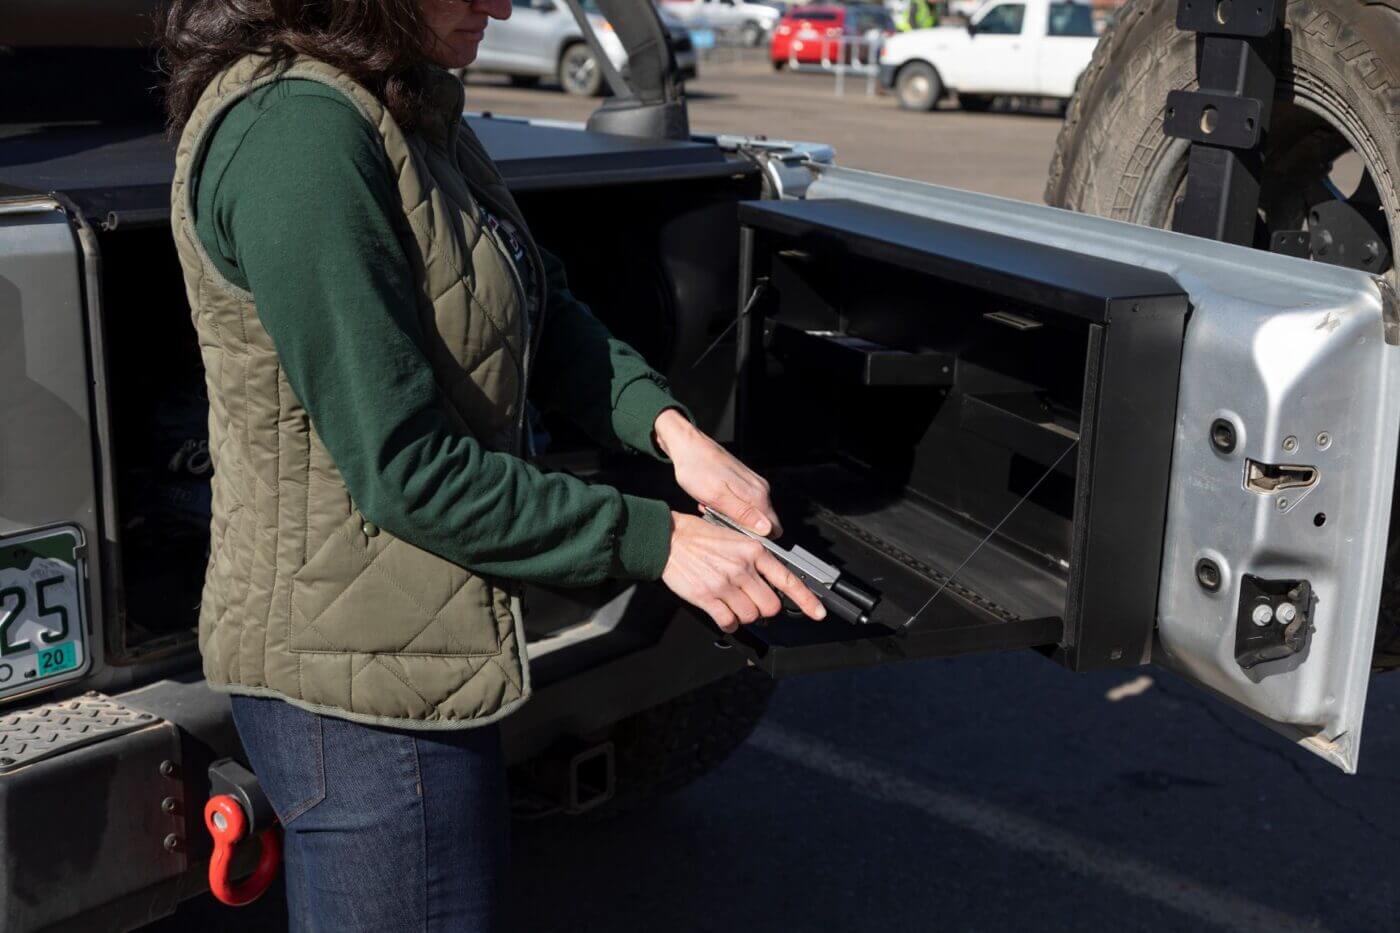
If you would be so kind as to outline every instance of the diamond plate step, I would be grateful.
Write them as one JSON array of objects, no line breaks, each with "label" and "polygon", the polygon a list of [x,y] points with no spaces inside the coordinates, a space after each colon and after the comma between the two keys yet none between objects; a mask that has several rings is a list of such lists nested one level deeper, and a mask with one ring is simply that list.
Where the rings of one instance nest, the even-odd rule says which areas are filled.
[{"label": "diamond plate step", "polygon": [[150,713],[125,706],[104,695],[92,693],[72,699],[43,705],[0,717],[0,775],[58,754],[154,724],[159,719]]}]

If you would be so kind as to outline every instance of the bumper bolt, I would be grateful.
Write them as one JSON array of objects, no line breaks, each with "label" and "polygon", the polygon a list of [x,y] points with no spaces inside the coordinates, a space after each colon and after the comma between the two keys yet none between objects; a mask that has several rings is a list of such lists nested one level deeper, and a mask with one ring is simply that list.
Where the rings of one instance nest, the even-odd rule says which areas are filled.
[{"label": "bumper bolt", "polygon": [[159,772],[162,776],[169,777],[174,777],[177,773],[177,767],[173,761],[167,759],[162,761],[159,766]]},{"label": "bumper bolt", "polygon": [[1298,442],[1295,436],[1290,435],[1283,440],[1282,446],[1285,451],[1290,453],[1295,452],[1298,448]]},{"label": "bumper bolt", "polygon": [[1267,604],[1259,604],[1253,609],[1251,615],[1251,619],[1255,625],[1261,627],[1269,625],[1274,620],[1274,613],[1272,608]]},{"label": "bumper bolt", "polygon": [[162,801],[161,806],[162,811],[167,814],[176,814],[179,810],[179,803],[174,797],[167,797]]},{"label": "bumper bolt", "polygon": [[166,836],[163,841],[163,846],[167,852],[178,852],[183,850],[184,844],[182,839],[178,834],[171,833]]},{"label": "bumper bolt", "polygon": [[1275,615],[1279,622],[1285,625],[1291,624],[1297,617],[1297,608],[1291,603],[1283,603],[1278,606]]}]

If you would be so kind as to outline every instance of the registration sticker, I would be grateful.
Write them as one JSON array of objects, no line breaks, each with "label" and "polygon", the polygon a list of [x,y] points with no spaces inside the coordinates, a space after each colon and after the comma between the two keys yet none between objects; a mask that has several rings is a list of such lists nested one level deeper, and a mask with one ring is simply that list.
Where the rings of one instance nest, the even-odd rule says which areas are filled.
[{"label": "registration sticker", "polygon": [[81,530],[71,525],[0,537],[0,699],[82,677],[88,667],[87,630],[83,592],[83,536]]}]

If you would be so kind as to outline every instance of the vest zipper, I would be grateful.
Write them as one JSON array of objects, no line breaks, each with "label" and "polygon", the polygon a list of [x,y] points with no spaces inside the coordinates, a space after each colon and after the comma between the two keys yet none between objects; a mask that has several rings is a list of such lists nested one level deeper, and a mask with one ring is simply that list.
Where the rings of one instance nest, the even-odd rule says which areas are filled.
[{"label": "vest zipper", "polygon": [[[527,414],[527,398],[532,341],[531,299],[516,261],[504,242],[497,226],[504,221],[483,207],[483,213],[492,218],[496,223],[485,223],[487,235],[509,269],[514,290],[521,309],[523,340],[521,367],[521,385],[517,406],[518,410],[516,433],[517,443],[527,456],[533,455],[533,443],[526,430]],[[528,249],[524,258],[529,261]]]}]

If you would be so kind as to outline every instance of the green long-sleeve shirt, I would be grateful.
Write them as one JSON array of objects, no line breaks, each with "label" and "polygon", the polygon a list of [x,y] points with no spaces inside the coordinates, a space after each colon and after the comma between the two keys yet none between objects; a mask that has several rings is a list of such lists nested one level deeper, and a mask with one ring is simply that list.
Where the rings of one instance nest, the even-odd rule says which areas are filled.
[{"label": "green long-sleeve shirt", "polygon": [[[545,473],[520,458],[487,449],[454,426],[421,345],[413,269],[393,226],[401,208],[381,139],[339,92],[313,81],[283,79],[255,92],[231,108],[217,128],[195,177],[197,233],[212,261],[229,280],[253,293],[260,320],[274,341],[282,367],[363,514],[399,537],[471,569],[498,576],[559,585],[588,585],[609,577],[658,578],[669,553],[670,515],[665,504],[557,473]],[[616,339],[568,290],[561,263],[547,255],[544,298],[548,311],[531,374],[531,400],[542,407],[561,410],[601,443],[658,456],[650,431],[659,412],[677,405],[660,376],[632,349]]]}]

